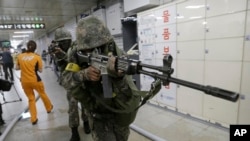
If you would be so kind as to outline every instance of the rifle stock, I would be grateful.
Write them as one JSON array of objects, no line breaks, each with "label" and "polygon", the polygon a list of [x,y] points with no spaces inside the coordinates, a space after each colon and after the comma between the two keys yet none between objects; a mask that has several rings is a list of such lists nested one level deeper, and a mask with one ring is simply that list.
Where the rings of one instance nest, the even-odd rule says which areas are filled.
[{"label": "rifle stock", "polygon": [[[120,70],[129,75],[140,74],[142,74],[150,76],[156,79],[158,78],[158,79],[162,80],[162,85],[167,86],[165,85],[169,85],[170,82],[174,83],[194,89],[202,91],[207,94],[220,98],[234,102],[236,102],[237,101],[239,97],[239,93],[237,93],[227,90],[216,87],[210,86],[206,86],[183,80],[171,77],[171,75],[174,71],[171,67],[172,62],[173,58],[170,54],[168,54],[164,56],[163,61],[163,66],[161,67],[152,65],[144,64],[141,61],[137,60],[130,59],[122,57],[117,57],[115,68],[117,71]],[[100,55],[96,55],[92,56],[91,54],[86,55],[82,54],[78,54],[79,57],[85,62],[89,64],[91,64],[91,62],[96,62],[103,66],[105,68],[109,57],[107,56]],[[163,74],[160,74],[156,72],[152,72],[144,70],[143,68],[147,68],[161,72]],[[104,86],[109,87],[109,84]]]}]

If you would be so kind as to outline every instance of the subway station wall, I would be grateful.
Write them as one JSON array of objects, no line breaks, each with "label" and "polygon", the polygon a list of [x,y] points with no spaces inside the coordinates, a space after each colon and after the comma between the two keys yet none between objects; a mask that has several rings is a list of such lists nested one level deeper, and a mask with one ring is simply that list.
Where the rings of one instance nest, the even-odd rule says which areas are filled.
[{"label": "subway station wall", "polygon": [[[142,61],[162,65],[162,54],[170,53],[174,59],[172,67],[176,70],[172,76],[192,82],[204,85],[210,85],[240,93],[244,96],[236,102],[232,102],[208,95],[202,92],[182,86],[171,84],[167,87],[163,88],[151,102],[158,105],[171,108],[183,113],[209,121],[220,124],[227,127],[231,124],[250,124],[250,89],[246,86],[250,84],[249,51],[250,34],[249,27],[249,4],[249,0],[236,1],[234,0],[223,1],[213,0],[181,0],[170,3],[145,11],[138,13],[138,25],[139,47],[141,53],[140,58]],[[141,75],[141,86],[144,91],[152,81],[152,79]]]}]

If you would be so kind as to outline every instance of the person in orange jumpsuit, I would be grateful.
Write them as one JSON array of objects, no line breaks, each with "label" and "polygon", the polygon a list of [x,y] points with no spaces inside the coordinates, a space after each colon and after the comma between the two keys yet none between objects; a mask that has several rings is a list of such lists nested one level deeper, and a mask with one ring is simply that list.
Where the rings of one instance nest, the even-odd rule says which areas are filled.
[{"label": "person in orange jumpsuit", "polygon": [[16,70],[21,70],[21,77],[20,79],[22,87],[28,99],[29,103],[29,109],[31,117],[30,120],[33,125],[35,125],[36,124],[38,120],[37,115],[36,104],[36,100],[34,90],[38,93],[41,98],[47,112],[48,113],[52,112],[53,106],[51,102],[51,101],[45,91],[44,85],[39,75],[38,76],[38,72],[42,73],[42,61],[41,56],[33,52],[35,51],[37,46],[35,41],[31,40],[27,42],[27,51],[24,53],[22,53],[17,57]]}]

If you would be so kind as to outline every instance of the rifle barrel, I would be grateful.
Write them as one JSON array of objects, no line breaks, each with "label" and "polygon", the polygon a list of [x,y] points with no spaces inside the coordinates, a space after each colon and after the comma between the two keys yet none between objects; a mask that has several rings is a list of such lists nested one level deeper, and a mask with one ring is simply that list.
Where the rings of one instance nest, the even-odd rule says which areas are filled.
[{"label": "rifle barrel", "polygon": [[236,102],[238,100],[239,96],[239,94],[228,90],[226,90],[219,88],[210,86],[206,86],[202,85],[187,81],[171,77],[169,77],[166,75],[159,74],[155,72],[151,72],[143,70],[140,70],[139,73],[151,76],[151,77],[161,79],[162,81],[166,81],[174,83],[181,85],[198,90],[202,91],[207,94],[217,97],[234,102]]},{"label": "rifle barrel", "polygon": [[148,65],[149,64],[144,64],[140,62],[140,64],[139,65],[146,68],[157,70],[163,72],[164,72],[163,68],[158,66]]}]

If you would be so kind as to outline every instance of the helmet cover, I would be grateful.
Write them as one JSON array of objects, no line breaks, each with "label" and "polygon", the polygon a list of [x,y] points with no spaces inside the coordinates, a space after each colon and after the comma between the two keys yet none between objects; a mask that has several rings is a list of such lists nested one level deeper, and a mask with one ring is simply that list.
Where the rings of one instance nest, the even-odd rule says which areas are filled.
[{"label": "helmet cover", "polygon": [[56,28],[55,35],[55,40],[56,42],[69,39],[72,40],[72,36],[70,32],[64,28],[58,28],[57,30]]},{"label": "helmet cover", "polygon": [[107,27],[97,18],[93,16],[89,16],[87,17],[79,20],[79,21],[77,25],[76,33],[77,39],[78,50],[82,50],[91,49],[102,46],[103,45],[109,43],[114,40],[113,39],[112,36],[109,31]]}]

